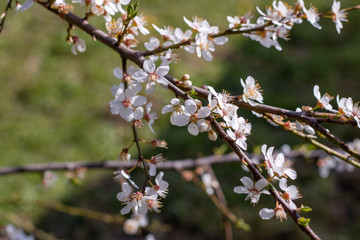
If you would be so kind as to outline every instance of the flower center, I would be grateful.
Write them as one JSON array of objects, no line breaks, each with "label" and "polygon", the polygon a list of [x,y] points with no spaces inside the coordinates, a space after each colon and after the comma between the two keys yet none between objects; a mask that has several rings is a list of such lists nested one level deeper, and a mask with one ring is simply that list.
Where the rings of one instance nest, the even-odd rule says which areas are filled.
[{"label": "flower center", "polygon": [[197,115],[195,114],[194,114],[190,116],[190,121],[194,123],[196,123],[198,120],[199,119]]},{"label": "flower center", "polygon": [[131,99],[126,98],[123,102],[124,107],[126,108],[131,106]]},{"label": "flower center", "polygon": [[158,75],[154,72],[152,73],[150,73],[149,76],[149,81],[157,82],[158,78]]}]

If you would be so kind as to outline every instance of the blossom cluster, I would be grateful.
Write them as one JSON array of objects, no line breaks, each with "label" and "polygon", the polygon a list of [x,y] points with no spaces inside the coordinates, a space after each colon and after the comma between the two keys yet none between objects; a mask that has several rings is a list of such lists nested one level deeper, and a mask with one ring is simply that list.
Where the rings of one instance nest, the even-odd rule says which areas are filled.
[{"label": "blossom cluster", "polygon": [[[287,182],[289,178],[295,181],[297,174],[295,170],[291,168],[292,163],[288,160],[286,160],[283,153],[274,154],[274,147],[269,147],[265,144],[260,148],[264,158],[263,164],[257,164],[257,166],[264,166],[268,174],[268,178],[262,178],[255,182],[247,176],[242,177],[240,180],[243,184],[243,186],[238,186],[234,188],[234,192],[240,194],[247,194],[246,200],[250,199],[250,202],[254,205],[258,203],[261,194],[265,194],[269,195],[270,193],[267,188],[270,182],[275,180],[279,182],[279,186],[282,191],[283,192],[279,192],[282,197],[287,203],[291,210],[297,210],[298,208],[293,200],[301,198],[298,188],[294,185],[288,186]],[[265,208],[261,209],[259,214],[261,218],[266,220],[272,218],[270,217],[275,216],[281,220],[287,217],[283,207],[279,202],[276,202],[276,207],[272,209]]]},{"label": "blossom cluster", "polygon": [[356,122],[358,127],[360,128],[360,108],[359,103],[354,103],[351,97],[345,98],[346,97],[341,98],[338,94],[336,98],[338,106],[338,110],[334,110],[332,104],[331,106],[330,101],[334,98],[327,93],[326,93],[322,96],[321,96],[318,85],[314,85],[314,96],[316,97],[317,101],[317,105],[312,109],[310,107],[310,110],[315,110],[317,108],[323,108],[331,112],[338,113],[336,114],[348,120],[354,119]]}]

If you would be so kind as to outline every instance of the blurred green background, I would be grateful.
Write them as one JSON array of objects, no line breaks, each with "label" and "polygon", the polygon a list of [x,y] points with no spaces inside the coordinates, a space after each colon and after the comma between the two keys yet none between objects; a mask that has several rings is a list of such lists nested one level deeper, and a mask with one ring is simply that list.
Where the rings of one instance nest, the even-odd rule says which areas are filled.
[{"label": "blurred green background", "polygon": [[[122,65],[119,56],[108,48],[76,29],[73,33],[86,40],[87,52],[73,56],[65,40],[67,24],[58,17],[35,4],[32,8],[19,14],[10,11],[4,31],[0,36],[0,149],[0,166],[14,166],[33,163],[77,161],[102,161],[115,159],[123,147],[130,145],[132,132],[128,124],[110,113],[108,103],[112,98],[109,87],[120,82],[112,75],[113,68]],[[345,23],[339,36],[331,19],[321,20],[322,31],[317,30],[307,22],[294,27],[288,42],[280,41],[284,51],[279,52],[272,48],[267,49],[243,36],[231,36],[227,45],[215,47],[214,61],[208,62],[180,50],[180,62],[171,66],[171,74],[177,78],[188,72],[195,86],[212,85],[219,91],[224,88],[233,94],[241,94],[242,90],[239,79],[250,75],[257,79],[263,89],[265,103],[293,110],[302,105],[314,106],[316,102],[312,92],[315,84],[319,84],[321,93],[327,92],[334,96],[352,97],[355,101],[359,100],[360,52],[360,11],[349,13],[349,23]],[[56,183],[51,189],[44,189],[41,185],[41,174],[19,174],[0,178],[0,215],[11,213],[32,221],[38,227],[63,239],[141,239],[122,235],[122,226],[64,214],[42,208],[31,202],[39,200],[57,201],[74,206],[102,211],[111,214],[117,214],[122,207],[115,197],[120,188],[112,179],[112,172],[90,170],[80,186],[73,186],[60,172]],[[299,202],[312,207],[315,211],[307,215],[311,220],[311,227],[325,239],[355,239],[360,233],[359,207],[360,188],[358,171],[345,174],[333,173],[326,179],[320,178],[313,163],[298,159],[294,166],[298,173],[298,179],[294,182],[304,196]],[[178,172],[165,172],[165,178],[170,184],[170,190],[161,214],[150,214],[150,219],[170,226],[167,231],[156,231],[155,236],[160,239],[223,239],[223,228],[220,214],[198,186],[182,180]],[[222,29],[227,28],[226,16],[244,15],[250,9],[257,16],[255,6],[263,7],[273,1],[231,0],[227,1],[203,0],[163,1],[141,1],[140,10],[157,26],[171,25],[188,28],[181,18],[195,16],[204,17],[213,25],[217,25]],[[232,188],[240,184],[239,178],[247,174],[241,168],[239,163],[213,167],[228,199],[230,209],[249,223],[253,230],[248,233],[234,227],[234,239],[307,239],[290,219],[280,224],[277,220],[261,221],[257,213],[261,208],[273,206],[273,200],[269,197],[262,197],[260,204],[254,207],[244,201],[245,195],[234,194]],[[167,139],[169,150],[160,150],[144,145],[146,157],[162,152],[168,159],[179,159],[212,154],[215,148],[222,145],[222,141],[210,142],[205,133],[196,137],[190,136],[184,128],[169,126],[168,116],[161,116],[154,126],[158,139]],[[249,151],[264,143],[278,147],[285,143],[295,146],[302,144],[302,140],[269,125],[263,120],[254,118],[247,110],[240,110],[239,114],[245,116],[253,125],[252,135],[248,139]],[[359,130],[352,127],[338,127],[326,126],[347,142],[359,136]],[[154,107],[158,112],[174,96],[159,87],[153,97]],[[313,2],[322,12],[330,9],[332,1]],[[151,140],[155,138],[145,126],[140,132],[140,138]],[[104,30],[103,19],[89,21]],[[358,1],[342,1],[342,7],[353,6]],[[0,217],[0,225],[8,223],[9,219]],[[154,37],[159,35],[149,25]],[[4,10],[5,1],[1,1],[0,6]],[[18,197],[26,201],[15,202]],[[142,178],[140,170],[137,177]],[[82,10],[75,11],[82,14]]]}]

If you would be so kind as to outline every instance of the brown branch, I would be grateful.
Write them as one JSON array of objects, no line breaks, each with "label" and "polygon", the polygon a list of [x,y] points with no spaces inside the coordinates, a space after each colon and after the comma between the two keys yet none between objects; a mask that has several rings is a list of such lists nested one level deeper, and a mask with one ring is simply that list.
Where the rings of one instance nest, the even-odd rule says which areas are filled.
[{"label": "brown branch", "polygon": [[[111,160],[112,161],[98,162],[62,162],[64,163],[57,162],[45,163],[28,165],[12,167],[6,167],[0,168],[0,175],[6,175],[19,173],[32,172],[42,172],[48,170],[52,170],[56,171],[61,170],[66,170],[73,171],[80,168],[95,169],[111,169],[113,170],[125,168],[130,168],[137,164],[138,160],[127,161],[123,161]],[[232,154],[221,155],[223,156],[215,155],[194,159],[190,159],[176,160],[157,163],[157,168],[165,170],[174,169],[178,169],[193,168],[199,166],[208,164],[210,165],[214,164],[229,163],[238,161],[237,155],[230,153]]]}]

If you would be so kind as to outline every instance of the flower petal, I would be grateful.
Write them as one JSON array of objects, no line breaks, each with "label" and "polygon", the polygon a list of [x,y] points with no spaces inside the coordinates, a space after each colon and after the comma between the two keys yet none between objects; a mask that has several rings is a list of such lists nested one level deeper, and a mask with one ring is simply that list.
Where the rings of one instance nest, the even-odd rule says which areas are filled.
[{"label": "flower petal", "polygon": [[240,179],[240,180],[247,189],[250,189],[254,187],[254,184],[252,179],[246,176],[245,176]]},{"label": "flower petal", "polygon": [[191,135],[197,136],[199,133],[198,125],[194,123],[190,123],[188,126],[188,130]]},{"label": "flower petal", "polygon": [[197,110],[197,106],[194,100],[193,99],[189,99],[185,101],[185,107],[187,111],[191,114],[195,114],[195,113]]},{"label": "flower petal", "polygon": [[266,208],[264,208],[260,210],[259,215],[263,220],[267,220],[271,219],[274,215],[274,210],[272,209]]},{"label": "flower petal", "polygon": [[246,194],[250,193],[249,192],[249,191],[246,187],[242,186],[236,186],[238,187],[234,187],[233,191],[236,193],[241,194],[245,193]]},{"label": "flower petal", "polygon": [[143,64],[143,69],[148,73],[152,73],[154,72],[156,67],[154,62],[152,60],[148,59],[149,60],[145,60]]}]

